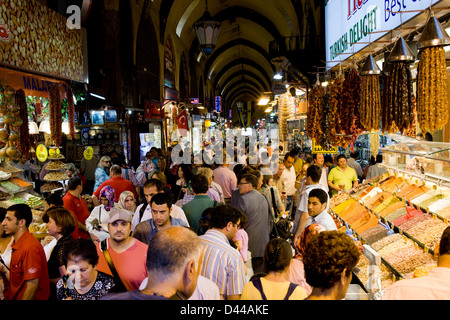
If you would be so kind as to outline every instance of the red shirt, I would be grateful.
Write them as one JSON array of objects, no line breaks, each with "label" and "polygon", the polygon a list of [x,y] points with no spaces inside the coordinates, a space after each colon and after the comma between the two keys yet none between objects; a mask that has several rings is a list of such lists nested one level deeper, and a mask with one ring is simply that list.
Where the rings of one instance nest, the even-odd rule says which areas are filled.
[{"label": "red shirt", "polygon": [[79,238],[89,239],[90,237],[89,233],[78,229],[78,221],[85,225],[85,221],[90,215],[90,213],[86,201],[81,197],[77,197],[73,195],[68,191],[63,198],[64,206],[67,209],[72,213],[76,221],[76,226],[75,231],[71,234],[75,239]]},{"label": "red shirt", "polygon": [[26,286],[26,281],[35,279],[39,279],[39,283],[38,288],[34,297],[34,300],[48,300],[50,293],[50,288],[47,264],[46,255],[40,242],[27,230],[19,239],[18,241],[13,243],[12,248],[12,253],[10,267],[10,283],[9,300],[22,300]]},{"label": "red shirt", "polygon": [[131,191],[134,195],[137,200],[138,196],[134,186],[129,180],[125,179],[122,177],[114,177],[105,181],[95,190],[94,194],[98,199],[102,188],[109,185],[110,186],[115,190],[115,196],[114,201],[117,203],[122,192],[127,191]]}]

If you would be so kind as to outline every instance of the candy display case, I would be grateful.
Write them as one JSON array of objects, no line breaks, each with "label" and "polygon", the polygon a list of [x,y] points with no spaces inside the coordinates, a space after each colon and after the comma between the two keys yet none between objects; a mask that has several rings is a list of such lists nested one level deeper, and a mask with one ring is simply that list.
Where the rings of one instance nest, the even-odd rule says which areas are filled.
[{"label": "candy display case", "polygon": [[450,143],[412,140],[406,140],[396,144],[395,144],[385,148],[379,148],[383,155],[383,165],[390,167],[393,169],[401,170],[413,174],[417,176],[450,183]]},{"label": "candy display case", "polygon": [[[411,175],[391,169],[388,172],[372,180],[353,189],[349,192],[336,195],[330,201],[330,213],[338,222],[339,230],[368,246],[381,256],[382,263],[377,269],[380,285],[382,289],[401,279],[408,279],[426,275],[428,271],[437,265],[435,249],[439,242],[443,232],[449,225],[450,213],[450,189],[441,183],[437,184],[427,180],[418,178],[416,174]],[[358,265],[359,270],[358,277],[364,285],[368,280],[367,275],[368,261],[362,257]]]}]

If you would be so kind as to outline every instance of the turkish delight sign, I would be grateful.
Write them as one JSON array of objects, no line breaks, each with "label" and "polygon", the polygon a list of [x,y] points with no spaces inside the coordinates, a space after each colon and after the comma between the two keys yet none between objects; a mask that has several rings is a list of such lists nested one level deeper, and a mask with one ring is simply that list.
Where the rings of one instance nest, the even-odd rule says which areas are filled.
[{"label": "turkish delight sign", "polygon": [[368,46],[369,43],[377,40],[388,33],[421,13],[432,5],[439,3],[442,0],[430,0],[426,1],[420,0],[328,0],[325,9],[325,24],[327,68],[331,68]]}]

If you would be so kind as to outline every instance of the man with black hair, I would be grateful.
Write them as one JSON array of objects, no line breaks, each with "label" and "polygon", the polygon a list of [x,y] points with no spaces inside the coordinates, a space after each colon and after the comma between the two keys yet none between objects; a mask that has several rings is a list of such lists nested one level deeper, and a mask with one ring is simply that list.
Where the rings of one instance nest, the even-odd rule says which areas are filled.
[{"label": "man with black hair", "polygon": [[374,165],[370,166],[367,172],[366,179],[368,180],[381,175],[386,172],[387,172],[387,169],[384,167],[378,165],[381,164],[383,159],[381,154],[378,154],[376,157],[376,161]]},{"label": "man with black hair", "polygon": [[78,177],[74,177],[69,180],[68,185],[68,190],[63,198],[64,206],[67,209],[73,214],[76,221],[77,227],[72,235],[76,240],[78,237],[86,239],[90,239],[90,235],[86,228],[85,221],[90,215],[87,203],[81,195],[83,190],[82,183],[81,179]]},{"label": "man with black hair", "polygon": [[207,208],[214,207],[220,204],[220,203],[210,198],[207,194],[209,187],[209,183],[207,177],[203,175],[194,175],[191,180],[191,186],[195,196],[191,201],[182,206],[182,209],[186,215],[190,226],[194,231],[198,233],[200,229],[199,222],[203,212]]},{"label": "man with black hair", "polygon": [[258,184],[258,180],[255,175],[250,173],[251,174],[245,174],[240,178],[238,187],[240,195],[235,199],[237,200],[232,199],[232,204],[239,210],[246,214],[248,222],[246,230],[249,239],[248,244],[248,249],[251,253],[252,257],[252,267],[255,273],[262,272],[263,268],[263,257],[266,244],[270,241],[269,236],[273,224],[272,222],[271,215],[273,215],[273,211],[268,199],[264,195],[257,191]]},{"label": "man with black hair", "polygon": [[327,209],[329,196],[324,190],[319,188],[316,188],[310,191],[308,199],[308,211],[309,217],[306,223],[305,228],[312,224],[319,224],[323,226],[327,231],[332,231],[337,230],[336,224],[330,214],[329,214]]},{"label": "man with black hair", "polygon": [[204,235],[200,236],[204,246],[204,250],[203,263],[201,267],[201,275],[213,281],[219,288],[221,296],[225,300],[239,300],[245,284],[246,283],[244,263],[239,252],[230,245],[230,241],[236,233],[243,213],[231,205],[221,205],[212,210],[211,215],[210,229],[208,229]]},{"label": "man with black hair", "polygon": [[[160,180],[156,179],[149,179],[144,183],[143,187],[143,191],[145,198],[145,203],[139,205],[136,209],[132,222],[132,231],[134,231],[135,227],[140,223],[147,220],[152,219],[152,212],[150,203],[153,196],[160,193],[164,193],[164,185]],[[171,217],[183,220],[187,225],[189,225],[188,221],[184,212],[181,207],[180,207],[172,203]]]},{"label": "man with black hair", "polygon": [[363,174],[363,172],[361,166],[357,161],[359,155],[357,151],[350,153],[350,157],[351,158],[347,159],[347,164],[349,167],[354,169],[356,173],[358,178],[361,179]]},{"label": "man with black hair", "polygon": [[450,300],[450,227],[447,227],[442,234],[438,251],[438,257],[437,266],[429,271],[427,275],[417,278],[398,281],[388,287],[381,300]]},{"label": "man with black hair", "polygon": [[[10,287],[5,296],[6,300],[48,300],[50,293],[50,285],[48,271],[47,261],[44,250],[38,239],[31,234],[28,229],[33,219],[32,212],[29,206],[25,204],[17,204],[9,207],[2,223],[5,233],[13,236],[12,252],[10,266]],[[0,272],[5,272],[4,267],[0,264]]]},{"label": "man with black hair", "polygon": [[151,240],[157,232],[168,227],[173,226],[183,226],[188,227],[187,223],[180,219],[175,218],[171,217],[172,207],[173,207],[172,200],[171,196],[167,194],[163,193],[158,193],[151,198],[150,203],[151,209],[152,219],[147,220],[140,223],[136,226],[132,235],[135,238],[139,240],[144,243],[149,244]]},{"label": "man with black hair", "polygon": [[333,195],[337,194],[340,191],[349,190],[358,185],[358,178],[355,170],[347,165],[347,160],[345,155],[341,154],[336,157],[337,166],[330,170],[328,177],[328,184],[331,190]]},{"label": "man with black hair", "polygon": [[313,154],[313,158],[314,164],[315,165],[322,169],[321,177],[320,178],[319,182],[327,192],[329,192],[328,181],[328,175],[329,169],[325,164],[325,158],[323,154]]},{"label": "man with black hair", "polygon": [[[300,199],[295,215],[294,225],[293,227],[294,241],[302,233],[306,226],[306,224],[309,218],[308,209],[308,201],[310,192],[315,189],[321,189],[325,191],[328,197],[328,191],[319,183],[321,178],[323,169],[316,165],[311,165],[313,166],[308,167],[306,175],[306,186],[304,191],[300,197]],[[328,198],[327,201],[328,204]]]}]

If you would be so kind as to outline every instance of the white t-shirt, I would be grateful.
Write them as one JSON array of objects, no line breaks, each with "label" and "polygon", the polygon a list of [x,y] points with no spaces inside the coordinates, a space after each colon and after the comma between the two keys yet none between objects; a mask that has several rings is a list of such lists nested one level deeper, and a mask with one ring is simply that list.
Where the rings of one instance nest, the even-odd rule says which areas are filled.
[{"label": "white t-shirt", "polygon": [[[132,222],[132,231],[134,231],[135,226],[141,222],[152,219],[151,208],[148,204],[144,212],[141,220],[139,220],[139,211],[142,207],[145,204],[140,204],[136,209]],[[189,224],[185,214],[181,207],[177,206],[173,203],[172,208],[171,217],[180,219],[186,222],[189,227]]]},{"label": "white t-shirt", "polygon": [[296,178],[296,174],[294,166],[290,166],[292,167],[289,169],[285,168],[281,176],[281,178],[284,182],[285,187],[284,190],[285,191],[287,196],[292,196],[294,195],[296,191],[295,184]]}]

